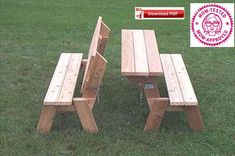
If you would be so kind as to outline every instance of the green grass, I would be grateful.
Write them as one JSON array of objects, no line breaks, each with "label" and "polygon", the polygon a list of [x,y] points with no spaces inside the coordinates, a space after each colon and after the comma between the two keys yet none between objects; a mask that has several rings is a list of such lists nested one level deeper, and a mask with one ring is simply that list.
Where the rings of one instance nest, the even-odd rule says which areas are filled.
[{"label": "green grass", "polygon": [[[95,1],[91,0],[82,1],[74,0],[39,0],[0,0],[0,98],[0,155],[113,155],[223,155],[235,155],[235,104],[235,52],[234,48],[189,48],[189,8],[190,2],[186,0],[158,1],[119,1],[113,2],[106,0]],[[160,53],[178,53],[182,54],[198,98],[200,108],[205,125],[207,131],[199,133],[191,131],[183,113],[166,113],[163,120],[159,131],[144,132],[143,128],[149,111],[145,100],[141,106],[139,100],[139,90],[137,85],[129,83],[126,78],[120,76],[120,32],[124,28],[154,29],[156,32]],[[50,134],[46,135],[37,133],[36,128],[45,94],[56,64],[61,52],[84,52],[86,56],[98,15],[103,16],[104,20],[112,31],[105,54],[109,63],[103,80],[104,84],[101,89],[101,102],[95,105],[94,112],[100,132],[94,135],[83,132],[76,113],[57,114]],[[186,20],[134,21],[134,6],[185,6],[186,14]],[[161,79],[160,89],[162,94],[167,94],[164,84]],[[224,0],[224,2],[235,2],[232,0]]]}]

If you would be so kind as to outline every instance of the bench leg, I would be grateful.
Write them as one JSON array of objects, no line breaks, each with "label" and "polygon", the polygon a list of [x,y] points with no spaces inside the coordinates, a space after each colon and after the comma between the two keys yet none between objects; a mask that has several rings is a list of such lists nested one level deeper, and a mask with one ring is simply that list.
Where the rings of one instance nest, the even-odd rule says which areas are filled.
[{"label": "bench leg", "polygon": [[41,113],[39,121],[37,126],[37,130],[42,133],[48,133],[50,131],[53,121],[56,111],[57,106],[48,106],[44,105]]},{"label": "bench leg", "polygon": [[92,112],[94,106],[97,94],[97,92],[92,89],[86,89],[83,94],[82,97],[83,98],[89,99],[87,101],[87,103]]},{"label": "bench leg", "polygon": [[192,130],[197,131],[202,131],[204,130],[204,126],[203,121],[201,117],[201,116],[198,106],[187,106],[186,105],[185,110],[189,124]]},{"label": "bench leg", "polygon": [[97,133],[98,131],[98,129],[93,115],[91,109],[88,105],[87,101],[85,100],[80,100],[78,101],[74,101],[74,103],[76,110],[81,122],[82,126],[84,130],[89,132],[92,133]]},{"label": "bench leg", "polygon": [[152,108],[150,110],[149,116],[148,116],[144,130],[146,131],[151,130],[155,130],[159,129],[161,121],[163,117],[165,111],[167,107],[167,104],[163,102],[156,100],[151,105]]}]

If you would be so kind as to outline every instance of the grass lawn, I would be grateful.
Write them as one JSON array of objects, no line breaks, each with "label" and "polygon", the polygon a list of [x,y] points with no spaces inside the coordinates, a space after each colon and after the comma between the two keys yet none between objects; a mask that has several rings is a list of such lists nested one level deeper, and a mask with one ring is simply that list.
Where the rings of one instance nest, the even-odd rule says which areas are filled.
[{"label": "grass lawn", "polygon": [[[189,10],[190,2],[186,0],[157,1],[155,0],[143,1],[131,0],[133,1],[83,0],[0,0],[0,135],[0,155],[4,156],[11,155],[93,155],[204,155],[235,155],[235,67],[235,48],[189,48]],[[199,105],[206,128],[206,132],[192,132],[189,127],[184,113],[166,113],[163,120],[159,131],[146,132],[142,131],[149,111],[145,100],[142,105],[139,99],[140,92],[137,85],[129,83],[126,78],[120,76],[120,36],[122,28],[154,29],[156,32],[160,53],[178,53],[182,54],[199,101]],[[104,84],[101,89],[101,102],[96,104],[93,111],[100,131],[94,135],[83,132],[76,113],[57,114],[51,132],[46,135],[40,134],[35,130],[41,110],[44,97],[52,75],[61,52],[83,52],[86,58],[88,49],[98,15],[103,16],[105,22],[112,31],[105,53],[107,59],[109,63],[103,80]],[[134,21],[134,6],[174,6],[185,7],[186,13],[185,20]],[[159,80],[161,93],[166,96],[166,90],[163,80]],[[222,2],[234,2],[234,0],[225,0]],[[80,91],[78,87],[76,94]]]}]

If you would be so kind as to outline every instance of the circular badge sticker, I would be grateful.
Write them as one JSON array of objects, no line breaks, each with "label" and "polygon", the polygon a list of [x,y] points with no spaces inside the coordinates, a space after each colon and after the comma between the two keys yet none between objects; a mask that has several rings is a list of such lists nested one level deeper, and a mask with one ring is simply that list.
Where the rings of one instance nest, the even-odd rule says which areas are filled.
[{"label": "circular badge sticker", "polygon": [[223,7],[217,4],[209,4],[204,6],[203,6],[197,10],[193,16],[191,24],[191,28],[195,38],[205,45],[210,46],[217,46],[225,42],[226,42],[231,35],[233,30],[233,20],[228,10],[227,10]]}]

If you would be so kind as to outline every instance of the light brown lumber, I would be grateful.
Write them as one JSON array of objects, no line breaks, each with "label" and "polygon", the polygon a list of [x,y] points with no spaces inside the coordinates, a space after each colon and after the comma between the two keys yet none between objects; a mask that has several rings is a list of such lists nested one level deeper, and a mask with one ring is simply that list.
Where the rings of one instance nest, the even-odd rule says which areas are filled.
[{"label": "light brown lumber", "polygon": [[178,80],[179,86],[180,84],[181,92],[186,106],[187,105],[198,105],[198,102],[192,85],[187,71],[182,57],[180,54],[171,54],[171,56],[174,66]]},{"label": "light brown lumber", "polygon": [[[146,98],[151,112],[152,108],[153,103],[152,99],[156,98],[160,98],[159,89],[158,91],[157,85],[155,81],[149,81],[142,83],[142,87],[144,91],[145,95]],[[151,86],[151,88],[147,88],[147,86]]]},{"label": "light brown lumber", "polygon": [[103,18],[99,16],[98,19],[95,29],[92,39],[89,49],[88,60],[89,60],[91,56],[95,56],[96,54],[96,50],[97,52],[99,38],[100,34],[102,19]]},{"label": "light brown lumber", "polygon": [[142,75],[148,76],[149,74],[149,70],[146,51],[145,44],[145,42],[143,30],[133,30],[133,36],[134,52],[135,68],[135,72]]},{"label": "light brown lumber", "polygon": [[98,128],[97,128],[95,120],[90,108],[89,107],[86,100],[84,99],[78,99],[80,100],[76,100],[73,102],[77,111],[79,117],[83,128],[84,130],[89,132],[92,133],[96,133],[98,132]]},{"label": "light brown lumber", "polygon": [[37,127],[37,130],[42,133],[48,133],[50,130],[52,126],[53,121],[56,111],[57,106],[52,106],[48,105],[50,106],[43,105],[43,107],[39,120]]},{"label": "light brown lumber", "polygon": [[155,98],[154,102],[153,100],[152,108],[147,119],[144,130],[146,131],[150,130],[154,130],[159,129],[161,121],[163,117],[165,111],[168,105],[168,99]]},{"label": "light brown lumber", "polygon": [[84,76],[83,82],[81,88],[81,93],[83,92],[86,84],[87,79],[89,76],[89,71],[88,71],[90,67],[91,65],[92,67],[92,61],[94,58],[99,47],[99,40],[101,27],[102,17],[100,16],[99,15],[98,19],[92,39],[89,49],[88,55],[88,59],[85,71]]},{"label": "light brown lumber", "polygon": [[79,53],[73,53],[71,56],[71,57],[68,69],[64,80],[63,87],[62,87],[60,95],[58,99],[58,104],[56,105],[71,105],[72,103],[72,101],[77,80],[81,64],[83,54]]},{"label": "light brown lumber", "polygon": [[178,80],[174,67],[170,54],[161,54],[160,56],[164,73],[166,83],[169,97],[170,101],[170,105],[184,105],[184,101],[182,96],[181,89],[179,85]]},{"label": "light brown lumber", "polygon": [[102,20],[101,25],[100,34],[101,34],[103,38],[108,38],[111,30],[109,28]]},{"label": "light brown lumber", "polygon": [[122,42],[121,49],[122,47],[121,58],[121,69],[122,75],[127,75],[133,73],[135,70],[134,54],[133,43],[133,35],[131,30],[122,30]]},{"label": "light brown lumber", "polygon": [[52,78],[46,95],[44,101],[44,105],[56,105],[57,103],[57,101],[61,92],[62,87],[68,68],[71,57],[71,53],[62,53],[58,62]]},{"label": "light brown lumber", "polygon": [[107,61],[103,56],[98,53],[96,55],[94,67],[94,73],[93,71],[94,75],[92,76],[91,74],[91,77],[88,82],[88,86],[89,88],[98,89],[101,83],[101,81],[103,77],[104,72],[105,72]]},{"label": "light brown lumber", "polygon": [[203,122],[198,106],[185,106],[185,110],[189,124],[192,130],[197,131],[201,131],[205,130]]},{"label": "light brown lumber", "polygon": [[86,87],[87,89],[88,82],[90,77],[90,73],[91,75],[92,73],[91,69],[94,68],[93,65],[94,67],[93,63],[94,65],[95,56],[91,56],[90,60],[88,60],[86,66],[86,70],[85,70],[82,84],[80,92],[83,93],[85,89]]},{"label": "light brown lumber", "polygon": [[151,76],[156,76],[163,75],[163,71],[160,59],[160,57],[157,42],[155,35],[155,34],[154,30],[144,30],[144,34],[146,50],[147,54],[148,62],[149,72]]}]

